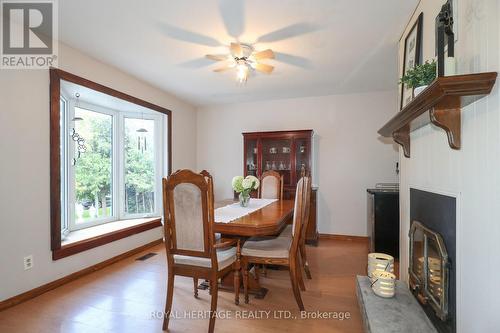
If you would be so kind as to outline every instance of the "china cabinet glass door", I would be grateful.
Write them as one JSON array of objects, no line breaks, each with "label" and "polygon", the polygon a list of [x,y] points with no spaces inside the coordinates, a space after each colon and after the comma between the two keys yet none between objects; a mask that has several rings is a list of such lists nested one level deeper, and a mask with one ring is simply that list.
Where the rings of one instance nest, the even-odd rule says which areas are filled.
[{"label": "china cabinet glass door", "polygon": [[258,172],[257,167],[258,169],[258,152],[257,139],[249,139],[251,140],[246,140],[245,149],[246,149],[245,154],[246,175],[250,175],[257,176]]},{"label": "china cabinet glass door", "polygon": [[292,158],[291,160],[292,147],[290,139],[273,139],[262,139],[262,153],[261,168],[262,172],[273,170],[278,172],[283,175],[284,183],[286,185],[290,185],[292,181],[291,173],[292,165],[291,166]]},{"label": "china cabinet glass door", "polygon": [[310,141],[305,138],[298,138],[294,140],[295,144],[294,143],[295,149],[295,168],[297,181],[304,175],[310,174],[310,158],[311,154],[310,149]]}]

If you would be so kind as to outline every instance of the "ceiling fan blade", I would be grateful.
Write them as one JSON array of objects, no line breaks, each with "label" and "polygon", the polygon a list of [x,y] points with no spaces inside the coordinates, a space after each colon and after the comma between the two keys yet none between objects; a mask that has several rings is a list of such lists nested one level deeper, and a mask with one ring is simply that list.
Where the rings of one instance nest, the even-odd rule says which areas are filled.
[{"label": "ceiling fan blade", "polygon": [[238,43],[231,43],[230,48],[231,54],[236,57],[242,57],[242,49],[240,44]]},{"label": "ceiling fan blade", "polygon": [[223,61],[228,59],[228,55],[215,55],[207,54],[206,57],[207,58],[211,60],[218,61]]},{"label": "ceiling fan blade", "polygon": [[245,28],[245,0],[219,0],[219,10],[228,34],[236,39],[241,36],[244,32]]},{"label": "ceiling fan blade", "polygon": [[232,68],[232,66],[228,64],[227,64],[223,66],[215,69],[212,71],[217,72],[222,72],[228,70]]},{"label": "ceiling fan blade", "polygon": [[255,66],[255,68],[256,70],[264,73],[269,74],[274,70],[274,67],[270,65],[258,63]]},{"label": "ceiling fan blade", "polygon": [[314,68],[310,60],[306,58],[281,52],[277,52],[275,53],[276,57],[276,61],[282,62],[291,65],[301,68],[306,69],[310,69]]},{"label": "ceiling fan blade", "polygon": [[183,68],[193,69],[202,68],[210,65],[214,63],[213,62],[205,57],[202,57],[190,60],[189,60],[179,64],[177,65]]},{"label": "ceiling fan blade", "polygon": [[209,46],[220,46],[221,44],[219,41],[209,36],[204,35],[200,33],[195,32],[180,28],[176,26],[165,23],[160,23],[156,25],[158,25],[158,29],[163,33],[171,38],[181,41],[197,44]]},{"label": "ceiling fan blade", "polygon": [[268,59],[272,59],[275,57],[274,52],[270,49],[266,49],[266,50],[254,53],[252,57],[256,60]]},{"label": "ceiling fan blade", "polygon": [[322,28],[314,24],[309,23],[305,22],[299,22],[301,23],[296,23],[271,32],[259,37],[256,42],[262,42],[266,43],[279,41],[299,36],[320,30]]}]

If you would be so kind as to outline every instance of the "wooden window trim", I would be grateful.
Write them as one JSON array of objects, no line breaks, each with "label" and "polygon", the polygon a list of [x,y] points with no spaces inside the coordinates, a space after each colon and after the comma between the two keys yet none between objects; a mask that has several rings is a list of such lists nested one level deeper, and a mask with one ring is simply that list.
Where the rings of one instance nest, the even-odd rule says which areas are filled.
[{"label": "wooden window trim", "polygon": [[125,228],[110,232],[86,239],[65,245],[63,245],[58,249],[52,251],[52,259],[56,260],[70,256],[111,242],[137,234],[149,230],[162,226],[161,218],[154,218],[146,222]]},{"label": "wooden window trim", "polygon": [[61,161],[60,142],[60,94],[61,80],[65,80],[144,107],[160,112],[168,116],[167,125],[167,144],[168,174],[170,174],[172,169],[172,112],[167,109],[108,87],[59,69],[55,68],[49,69],[50,77],[50,199],[51,219],[50,223],[51,233],[51,247],[53,260],[57,260],[105,244],[142,232],[158,227],[162,225],[160,218],[127,228],[115,231],[63,246],[61,243],[61,195],[60,190],[61,180],[60,165]]}]

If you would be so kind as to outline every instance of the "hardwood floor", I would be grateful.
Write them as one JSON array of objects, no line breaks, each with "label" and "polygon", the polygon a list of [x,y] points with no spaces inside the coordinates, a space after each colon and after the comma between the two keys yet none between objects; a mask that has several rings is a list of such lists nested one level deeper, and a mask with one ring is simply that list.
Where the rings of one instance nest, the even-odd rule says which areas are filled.
[{"label": "hardwood floor", "polygon": [[[166,282],[165,250],[162,244],[65,285],[0,313],[0,332],[44,333],[95,332],[142,332],[161,332],[162,319],[155,318],[154,314],[162,312],[165,304]],[[226,292],[219,292],[218,310],[220,315],[231,316],[230,319],[217,318],[215,332],[267,332],[271,333],[282,332],[364,332],[355,294],[355,274],[365,274],[367,249],[367,242],[322,239],[317,247],[306,247],[313,280],[305,280],[307,291],[301,293],[307,311],[350,313],[350,319],[284,319],[272,318],[276,310],[292,311],[280,314],[300,317],[291,288],[288,271],[267,270],[267,278],[261,276],[261,284],[270,290],[264,300],[250,298],[250,304],[244,304],[243,299],[238,307],[234,303],[234,294]],[[174,290],[173,311],[178,317],[195,316],[197,311],[208,311],[210,307],[209,291],[199,290],[199,299],[193,298],[192,279],[176,277]],[[208,319],[171,318],[170,332],[205,332],[208,328]],[[265,318],[266,313],[257,311],[270,311],[271,319],[235,318],[239,315],[260,315]],[[150,252],[159,254],[144,261],[135,261],[137,257]]]}]

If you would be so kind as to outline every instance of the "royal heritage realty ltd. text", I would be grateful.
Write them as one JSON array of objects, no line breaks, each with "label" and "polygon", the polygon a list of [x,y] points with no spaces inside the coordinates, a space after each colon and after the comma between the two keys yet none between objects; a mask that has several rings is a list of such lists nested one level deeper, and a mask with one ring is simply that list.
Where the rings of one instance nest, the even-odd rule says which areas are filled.
[{"label": "royal heritage realty ltd. text", "polygon": [[239,311],[216,311],[212,312],[207,310],[201,310],[199,311],[172,311],[168,313],[165,313],[161,311],[154,311],[150,314],[152,319],[162,319],[167,316],[172,319],[206,319],[214,316],[219,319],[299,319],[314,319],[337,320],[343,321],[351,318],[351,312],[333,311],[301,311],[298,313],[286,310],[257,310],[251,311],[247,310]]}]

